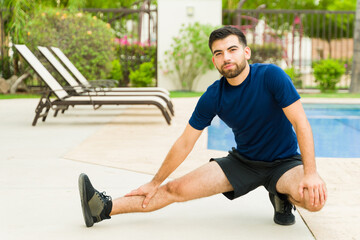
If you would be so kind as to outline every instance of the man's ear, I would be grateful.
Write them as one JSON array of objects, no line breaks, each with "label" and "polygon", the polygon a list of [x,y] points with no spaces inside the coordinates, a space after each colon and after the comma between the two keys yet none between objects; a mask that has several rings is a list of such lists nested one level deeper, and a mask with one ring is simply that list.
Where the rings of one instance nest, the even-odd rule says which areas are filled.
[{"label": "man's ear", "polygon": [[214,56],[212,56],[212,60],[213,64],[215,67],[216,69],[216,66]]},{"label": "man's ear", "polygon": [[245,59],[248,60],[251,58],[251,50],[247,45],[244,50],[245,55]]}]

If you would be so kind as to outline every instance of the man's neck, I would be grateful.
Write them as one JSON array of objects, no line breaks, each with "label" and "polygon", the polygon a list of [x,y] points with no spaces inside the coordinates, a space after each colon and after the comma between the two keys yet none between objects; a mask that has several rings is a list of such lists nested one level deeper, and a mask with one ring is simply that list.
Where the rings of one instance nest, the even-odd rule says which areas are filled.
[{"label": "man's neck", "polygon": [[233,86],[237,86],[241,84],[247,77],[248,76],[250,71],[250,67],[249,64],[246,64],[246,66],[244,70],[237,76],[234,78],[227,78],[228,83]]}]

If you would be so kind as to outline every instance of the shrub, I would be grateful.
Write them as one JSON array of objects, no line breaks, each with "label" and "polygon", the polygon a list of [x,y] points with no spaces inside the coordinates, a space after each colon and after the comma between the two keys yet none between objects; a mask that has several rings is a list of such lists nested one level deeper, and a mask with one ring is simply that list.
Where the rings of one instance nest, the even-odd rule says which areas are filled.
[{"label": "shrub", "polygon": [[2,60],[0,57],[0,65],[1,67],[0,72],[0,76],[1,76],[5,79],[6,79],[10,78],[13,74],[13,72],[11,66],[11,58],[7,56],[4,56]]},{"label": "shrub", "polygon": [[137,70],[140,65],[145,62],[156,62],[156,46],[146,45],[138,43],[131,44],[127,42],[123,43],[124,42],[120,42],[116,47],[116,55],[119,56],[121,65],[122,65],[122,69],[123,81],[119,84],[126,87],[129,83],[129,75],[131,70]]},{"label": "shrub", "polygon": [[266,43],[262,45],[254,44],[249,44],[249,46],[251,50],[251,58],[249,61],[250,65],[252,63],[271,63],[278,64],[282,59],[282,50],[281,46],[274,44],[268,43]]},{"label": "shrub", "polygon": [[110,25],[86,13],[47,8],[37,10],[33,18],[27,24],[25,28],[25,43],[35,52],[37,46],[44,46],[48,47],[53,46],[59,47],[69,58],[84,76],[89,80],[96,79],[105,79],[111,69],[111,62],[114,58],[113,51],[114,34],[110,27]]},{"label": "shrub", "polygon": [[142,63],[139,67],[139,69],[134,71],[130,70],[130,74],[129,77],[131,86],[136,87],[147,87],[154,86],[155,84],[154,77],[155,79],[155,68],[152,62],[144,62],[146,63]]},{"label": "shrub", "polygon": [[183,25],[177,37],[173,38],[173,41],[171,45],[171,51],[166,51],[165,54],[164,66],[162,66],[162,69],[170,74],[172,78],[178,81],[181,85],[183,90],[192,90],[195,79],[202,74],[203,74],[208,70],[212,69],[213,65],[211,60],[212,58],[212,54],[208,47],[208,37],[214,28],[209,25],[203,25],[199,23],[186,25],[188,26]]},{"label": "shrub", "polygon": [[296,88],[302,88],[302,85],[301,74],[293,67],[291,68],[284,69],[285,73],[288,74],[291,79],[293,83]]},{"label": "shrub", "polygon": [[335,91],[335,87],[336,85],[340,80],[341,76],[345,73],[345,68],[343,63],[342,65],[339,61],[331,59],[327,59],[325,60],[320,60],[319,62],[315,63],[313,68],[314,70],[315,82],[318,82],[321,92],[328,92]]},{"label": "shrub", "polygon": [[109,78],[115,80],[117,80],[120,86],[122,85],[123,81],[123,77],[122,68],[118,59],[114,59],[112,62],[112,69],[109,74]]}]

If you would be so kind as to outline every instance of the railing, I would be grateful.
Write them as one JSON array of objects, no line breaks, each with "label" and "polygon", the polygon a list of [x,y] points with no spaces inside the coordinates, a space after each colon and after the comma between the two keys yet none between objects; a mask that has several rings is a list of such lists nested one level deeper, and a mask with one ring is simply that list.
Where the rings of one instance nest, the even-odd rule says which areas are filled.
[{"label": "railing", "polygon": [[352,61],[353,47],[353,33],[355,21],[355,11],[330,11],[308,10],[250,10],[243,9],[239,10],[223,10],[223,25],[237,25],[246,35],[248,39],[248,44],[255,46],[275,45],[280,49],[282,58],[276,63],[285,68],[293,67],[302,74],[303,85],[307,87],[312,87],[316,85],[312,73],[312,67],[313,63],[319,60],[329,58],[341,60],[346,68],[346,73],[339,85],[341,87],[348,87],[351,79],[350,74]]}]

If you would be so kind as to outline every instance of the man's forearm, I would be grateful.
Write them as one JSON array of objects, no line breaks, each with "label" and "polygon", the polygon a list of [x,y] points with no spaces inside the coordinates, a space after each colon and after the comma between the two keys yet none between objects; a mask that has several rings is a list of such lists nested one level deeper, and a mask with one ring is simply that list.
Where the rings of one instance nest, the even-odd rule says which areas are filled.
[{"label": "man's forearm", "polygon": [[304,166],[304,173],[306,174],[310,174],[316,172],[316,166],[314,148],[314,144],[312,132],[311,127],[308,121],[306,119],[306,122],[300,125],[302,126],[295,126],[295,130],[296,132],[300,150],[301,151],[302,159]]},{"label": "man's forearm", "polygon": [[193,146],[190,146],[184,143],[184,142],[180,137],[174,144],[168,153],[160,168],[154,177],[152,181],[153,182],[158,185],[159,185],[177,168],[186,158],[191,151]]}]

